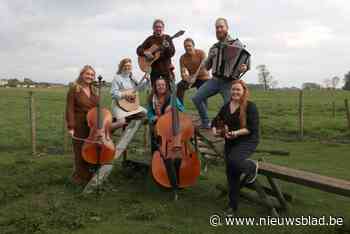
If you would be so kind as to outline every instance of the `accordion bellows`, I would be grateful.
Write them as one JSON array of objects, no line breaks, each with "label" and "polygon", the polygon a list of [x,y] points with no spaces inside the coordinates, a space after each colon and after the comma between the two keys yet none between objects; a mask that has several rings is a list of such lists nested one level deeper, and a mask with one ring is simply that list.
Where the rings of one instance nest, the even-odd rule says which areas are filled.
[{"label": "accordion bellows", "polygon": [[235,40],[231,40],[223,42],[216,43],[210,50],[209,54],[211,54],[213,59],[212,64],[212,72],[213,76],[220,78],[227,79],[239,79],[243,74],[240,73],[239,68],[241,64],[247,64],[249,68],[250,53],[245,49],[243,44],[237,39]]}]

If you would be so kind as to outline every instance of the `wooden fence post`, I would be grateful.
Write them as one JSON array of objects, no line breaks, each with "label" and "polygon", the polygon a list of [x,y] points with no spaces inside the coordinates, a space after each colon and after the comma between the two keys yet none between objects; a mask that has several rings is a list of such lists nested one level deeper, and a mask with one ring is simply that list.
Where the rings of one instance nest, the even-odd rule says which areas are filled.
[{"label": "wooden fence post", "polygon": [[304,107],[303,94],[303,90],[300,90],[299,95],[299,109],[298,114],[299,130],[299,139],[302,140],[304,135],[304,120],[303,116],[304,112]]},{"label": "wooden fence post", "polygon": [[348,99],[346,99],[344,100],[345,106],[347,119],[348,125],[349,131],[350,129],[350,111],[349,106]]},{"label": "wooden fence post", "polygon": [[37,151],[36,150],[36,118],[35,101],[32,90],[31,92],[30,90],[29,95],[29,105],[30,123],[30,133],[31,137],[32,153],[34,155],[36,155]]}]

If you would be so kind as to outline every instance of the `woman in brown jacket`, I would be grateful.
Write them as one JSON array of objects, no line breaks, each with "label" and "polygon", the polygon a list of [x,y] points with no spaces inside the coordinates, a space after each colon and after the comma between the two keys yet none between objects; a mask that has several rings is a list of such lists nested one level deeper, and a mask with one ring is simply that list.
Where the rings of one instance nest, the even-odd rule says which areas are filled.
[{"label": "woman in brown jacket", "polygon": [[[92,83],[95,79],[95,72],[93,68],[89,65],[85,65],[81,70],[78,78],[69,90],[67,96],[66,114],[66,118],[68,130],[71,136],[82,138],[88,137],[89,133],[89,129],[86,118],[88,111],[96,106],[98,102],[98,98],[96,90],[92,85]],[[81,151],[84,143],[83,141],[73,139],[74,161],[74,171],[72,177],[73,183],[80,185],[85,185],[90,179],[93,173],[90,171],[91,164],[87,163],[82,157]]]}]

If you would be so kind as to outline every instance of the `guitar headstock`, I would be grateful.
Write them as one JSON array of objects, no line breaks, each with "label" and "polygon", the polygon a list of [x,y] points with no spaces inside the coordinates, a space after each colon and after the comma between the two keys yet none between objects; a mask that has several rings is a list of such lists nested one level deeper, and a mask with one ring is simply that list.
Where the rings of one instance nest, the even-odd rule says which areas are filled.
[{"label": "guitar headstock", "polygon": [[175,33],[172,37],[172,38],[176,38],[181,36],[186,32],[183,30],[178,31],[176,34]]}]

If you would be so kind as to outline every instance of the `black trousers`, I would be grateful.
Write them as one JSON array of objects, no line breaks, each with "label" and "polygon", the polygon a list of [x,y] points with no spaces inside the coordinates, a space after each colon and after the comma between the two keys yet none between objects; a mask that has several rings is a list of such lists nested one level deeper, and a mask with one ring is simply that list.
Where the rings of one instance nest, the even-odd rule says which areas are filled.
[{"label": "black trousers", "polygon": [[253,141],[251,142],[242,142],[235,144],[231,144],[225,143],[225,152],[226,172],[229,188],[229,206],[234,210],[238,209],[239,196],[240,188],[240,177],[242,173],[247,174],[255,173],[256,167],[255,169],[255,164],[248,160],[247,159],[254,153],[257,146],[258,142]]}]

